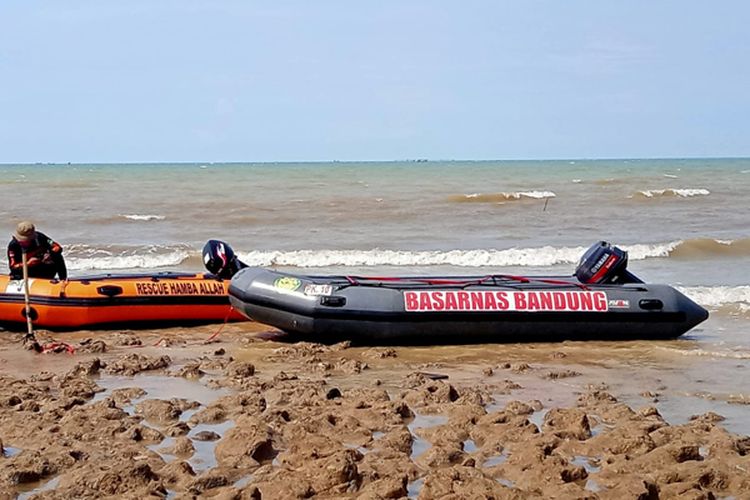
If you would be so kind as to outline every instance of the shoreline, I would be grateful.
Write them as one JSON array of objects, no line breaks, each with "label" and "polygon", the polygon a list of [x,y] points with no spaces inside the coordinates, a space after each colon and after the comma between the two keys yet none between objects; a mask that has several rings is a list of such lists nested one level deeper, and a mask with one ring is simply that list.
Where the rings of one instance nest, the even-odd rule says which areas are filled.
[{"label": "shoreline", "polygon": [[750,492],[750,437],[729,432],[720,411],[697,411],[696,401],[716,402],[717,395],[696,396],[666,422],[658,406],[675,397],[667,367],[660,379],[648,380],[650,366],[664,364],[653,344],[629,343],[627,351],[637,351],[643,374],[633,373],[632,381],[621,361],[595,358],[592,352],[616,353],[616,346],[575,343],[492,346],[372,347],[280,342],[263,324],[227,323],[213,342],[205,343],[221,325],[155,330],[97,332],[83,331],[54,336],[80,348],[74,356],[66,353],[35,354],[22,348],[19,335],[2,332],[0,339],[0,439],[5,450],[0,485],[8,491],[44,496],[114,495],[236,498],[321,497],[352,498],[430,498],[447,494],[508,498],[618,498],[659,492],[659,498],[746,495]]}]

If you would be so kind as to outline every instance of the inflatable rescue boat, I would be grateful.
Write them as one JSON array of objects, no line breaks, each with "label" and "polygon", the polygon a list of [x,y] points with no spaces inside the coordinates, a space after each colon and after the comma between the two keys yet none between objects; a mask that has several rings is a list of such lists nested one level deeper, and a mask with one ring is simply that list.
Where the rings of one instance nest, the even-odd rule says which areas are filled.
[{"label": "inflatable rescue boat", "polygon": [[[518,342],[539,340],[586,339],[664,339],[678,337],[708,318],[707,311],[671,286],[645,283],[627,271],[627,253],[605,242],[596,243],[584,254],[573,276],[534,277],[499,275],[450,277],[420,277],[305,276],[246,266],[238,261],[226,244],[212,240],[204,247],[204,261],[211,272],[232,276],[228,294],[233,307],[249,318],[287,332],[319,341],[343,339],[382,342],[401,340],[420,343],[489,341],[494,342]],[[216,255],[220,246],[222,259]]]},{"label": "inflatable rescue boat", "polygon": [[[164,272],[153,274],[112,275],[108,274],[75,278],[64,281],[33,278],[29,279],[30,312],[34,327],[49,329],[72,329],[97,326],[143,326],[218,322],[226,320],[245,320],[244,316],[231,309],[228,299],[228,281],[213,275]],[[9,276],[0,276],[0,325],[5,328],[21,329],[26,327],[24,288],[22,280],[11,280]]]}]

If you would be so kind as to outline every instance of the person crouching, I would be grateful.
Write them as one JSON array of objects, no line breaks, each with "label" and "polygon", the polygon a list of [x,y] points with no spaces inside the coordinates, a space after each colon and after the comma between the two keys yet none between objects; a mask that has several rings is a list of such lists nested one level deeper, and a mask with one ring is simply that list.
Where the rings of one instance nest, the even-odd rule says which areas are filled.
[{"label": "person crouching", "polygon": [[37,231],[33,223],[28,221],[21,221],[17,226],[15,233],[8,245],[8,261],[10,269],[11,279],[23,279],[23,266],[22,253],[26,252],[28,272],[28,276],[32,278],[54,279],[56,275],[61,280],[67,279],[67,270],[62,253],[63,249],[59,244],[41,232]]}]

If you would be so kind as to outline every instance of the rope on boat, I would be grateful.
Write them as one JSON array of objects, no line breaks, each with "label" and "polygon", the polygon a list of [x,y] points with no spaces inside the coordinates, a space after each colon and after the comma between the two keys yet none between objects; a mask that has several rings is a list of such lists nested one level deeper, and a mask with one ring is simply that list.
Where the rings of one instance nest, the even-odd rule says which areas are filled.
[{"label": "rope on boat", "polygon": [[490,283],[495,286],[503,286],[513,288],[514,286],[508,283],[540,283],[559,286],[573,286],[585,290],[590,290],[586,284],[574,281],[546,278],[540,278],[511,275],[488,275],[483,277],[467,279],[405,277],[355,276],[344,276],[348,283],[343,286],[385,286],[392,285],[398,287],[399,284],[437,285],[466,287],[474,285],[482,285]]}]

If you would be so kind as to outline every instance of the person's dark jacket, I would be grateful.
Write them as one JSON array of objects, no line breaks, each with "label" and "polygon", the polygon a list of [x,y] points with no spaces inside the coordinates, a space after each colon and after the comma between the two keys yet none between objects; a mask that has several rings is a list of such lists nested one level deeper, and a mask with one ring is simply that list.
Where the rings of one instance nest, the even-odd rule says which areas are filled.
[{"label": "person's dark jacket", "polygon": [[[57,275],[62,280],[67,279],[67,269],[63,258],[61,246],[43,233],[36,231],[35,237],[25,249],[27,257],[28,271],[28,277],[52,279]],[[8,261],[10,269],[11,279],[23,279],[22,246],[14,236],[8,245]]]}]

